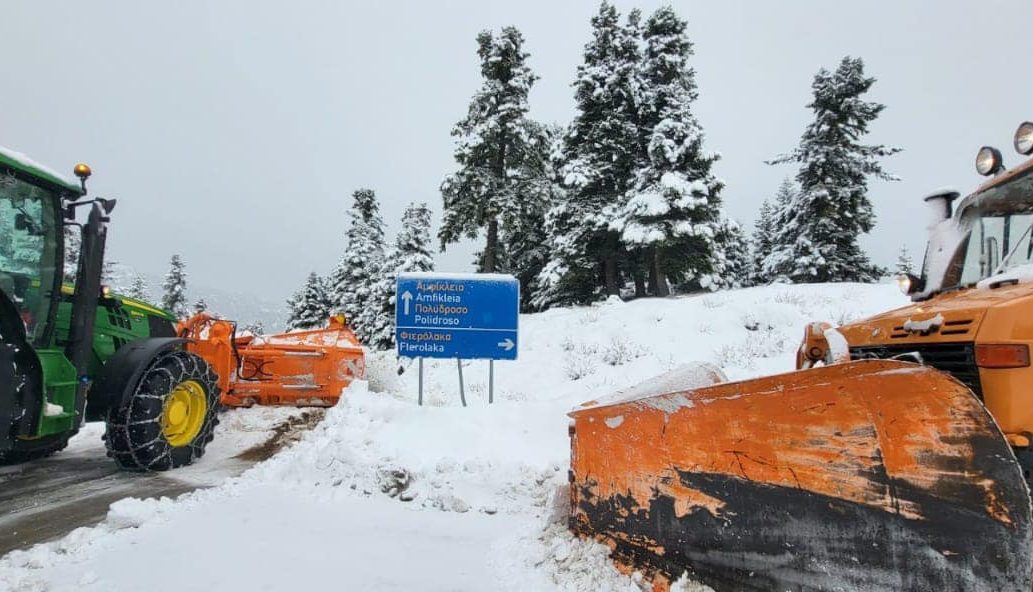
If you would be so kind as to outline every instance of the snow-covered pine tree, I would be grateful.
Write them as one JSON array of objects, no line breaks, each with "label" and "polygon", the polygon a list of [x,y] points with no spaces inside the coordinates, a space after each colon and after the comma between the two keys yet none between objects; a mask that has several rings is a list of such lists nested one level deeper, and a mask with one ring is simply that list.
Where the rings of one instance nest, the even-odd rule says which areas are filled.
[{"label": "snow-covered pine tree", "polygon": [[749,284],[754,286],[768,283],[763,267],[764,260],[771,249],[771,238],[774,228],[774,219],[775,210],[770,200],[766,199],[761,204],[750,243],[750,251]]},{"label": "snow-covered pine tree", "polygon": [[149,294],[149,288],[145,277],[140,274],[135,274],[130,286],[127,291],[127,295],[128,297],[143,301],[148,301],[150,297]]},{"label": "snow-covered pine tree", "polygon": [[[632,11],[623,25],[615,6],[605,0],[591,20],[593,38],[585,45],[583,59],[574,82],[577,113],[563,141],[561,173],[566,199],[549,213],[550,232],[554,235],[554,253],[541,279],[545,296],[538,299],[565,302],[592,300],[601,291],[607,294],[619,294],[622,283],[622,266],[628,259],[618,231],[613,228],[614,216],[620,212],[641,157],[638,107],[640,51],[638,43],[640,12]],[[636,270],[631,268],[631,275],[637,277]]]},{"label": "snow-covered pine tree", "polygon": [[178,318],[185,319],[191,315],[187,303],[186,292],[187,276],[184,264],[180,255],[176,254],[171,257],[169,270],[163,283],[162,307],[171,312]]},{"label": "snow-covered pine tree", "polygon": [[361,340],[364,330],[358,318],[369,304],[384,256],[384,224],[379,212],[379,206],[374,191],[369,189],[358,189],[353,194],[353,207],[348,213],[350,224],[347,231],[345,251],[331,277],[331,300],[334,304],[334,312],[343,312]]},{"label": "snow-covered pine tree", "polygon": [[306,330],[319,328],[325,325],[331,313],[332,305],[325,281],[316,272],[311,272],[308,277],[303,288],[288,301],[289,313],[287,324],[287,330]]},{"label": "snow-covered pine tree", "polygon": [[431,213],[426,203],[411,203],[403,213],[402,222],[402,228],[395,242],[395,263],[394,272],[399,273],[433,272],[434,262],[430,244]]},{"label": "snow-covered pine tree", "polygon": [[875,223],[873,209],[867,194],[867,182],[869,175],[884,180],[897,180],[882,169],[879,159],[897,153],[899,148],[859,143],[884,108],[883,104],[862,100],[876,79],[865,75],[862,59],[847,56],[833,73],[821,68],[812,82],[813,100],[808,106],[814,113],[815,119],[806,129],[797,148],[792,152],[777,158],[770,164],[795,163],[801,165],[796,177],[801,190],[785,213],[775,236],[771,258],[774,274],[794,282],[875,281],[883,271],[872,264],[858,243],[859,235],[869,232]]},{"label": "snow-covered pine tree", "polygon": [[532,123],[528,154],[522,163],[521,173],[514,185],[514,191],[518,198],[513,208],[503,213],[500,231],[501,257],[498,271],[512,274],[519,280],[521,291],[521,309],[526,312],[532,310],[531,296],[537,289],[538,276],[550,258],[549,237],[546,227],[546,214],[562,191],[557,182],[553,156],[554,150],[561,137],[561,129],[557,126],[546,126]]},{"label": "snow-covered pine tree", "polygon": [[896,275],[905,275],[914,274],[914,262],[906,245],[902,245],[900,249],[895,266],[895,271]]},{"label": "snow-covered pine tree", "polygon": [[574,119],[554,150],[552,165],[561,184],[552,190],[554,204],[544,217],[549,257],[535,281],[529,304],[533,309],[543,309],[553,305],[592,301],[602,293],[619,294],[627,276],[644,286],[642,275],[611,224],[623,201],[642,153],[638,122],[639,63],[641,59],[639,47],[640,12],[636,10],[630,12],[624,25],[614,6],[605,0],[591,20],[592,38],[584,47],[583,60],[573,84],[577,111]]},{"label": "snow-covered pine tree", "polygon": [[775,235],[782,220],[788,215],[787,211],[798,190],[792,179],[786,177],[780,185],[773,202],[769,200],[764,200],[759,213],[751,243],[752,258],[751,271],[751,285],[765,285],[778,279],[776,270],[782,262],[770,259],[773,249]]},{"label": "snow-covered pine tree", "polygon": [[733,220],[722,217],[722,221],[715,235],[712,269],[710,277],[714,280],[704,287],[711,290],[740,288],[749,285],[750,279],[750,255],[749,242],[740,224]]},{"label": "snow-covered pine tree", "polygon": [[438,234],[442,250],[463,238],[476,238],[483,228],[486,232],[486,242],[477,266],[480,272],[495,272],[500,260],[500,217],[517,209],[519,198],[520,177],[524,161],[533,150],[530,137],[535,129],[527,116],[529,91],[537,78],[526,63],[529,54],[523,50],[523,35],[515,27],[505,27],[498,36],[490,31],[482,31],[477,38],[483,84],[472,98],[467,116],[456,124],[452,131],[457,143],[454,157],[460,169],[446,177],[440,188],[444,206],[443,222]]},{"label": "snow-covered pine tree", "polygon": [[121,290],[117,287],[112,284],[117,280],[117,266],[121,265],[118,261],[112,260],[104,260],[102,267],[102,283],[111,287],[117,291]]},{"label": "snow-covered pine tree", "polygon": [[398,274],[433,271],[434,265],[430,242],[431,213],[426,203],[414,203],[409,205],[403,213],[401,230],[387,256],[376,285],[374,305],[370,307],[370,318],[365,324],[370,327],[370,334],[367,342],[372,348],[386,350],[394,347],[395,319],[395,285]]},{"label": "snow-covered pine tree", "polygon": [[251,335],[258,336],[264,335],[264,324],[260,321],[256,321],[246,324],[243,328],[241,333],[246,333]]},{"label": "snow-covered pine tree", "polygon": [[642,35],[645,46],[642,63],[639,120],[645,143],[647,157],[636,172],[634,186],[616,221],[611,226],[620,228],[623,241],[646,251],[650,274],[650,293],[664,297],[669,293],[668,280],[688,291],[717,285],[715,252],[719,247],[715,238],[722,229],[720,191],[724,184],[710,172],[719,155],[703,150],[703,129],[692,114],[691,105],[698,96],[694,71],[689,65],[689,59],[693,54],[692,45],[686,34],[687,23],[678,17],[671,7],[661,7],[646,20]]},{"label": "snow-covered pine tree", "polygon": [[203,313],[208,311],[209,307],[207,303],[203,298],[199,298],[195,303],[193,309],[194,314],[198,314]]}]

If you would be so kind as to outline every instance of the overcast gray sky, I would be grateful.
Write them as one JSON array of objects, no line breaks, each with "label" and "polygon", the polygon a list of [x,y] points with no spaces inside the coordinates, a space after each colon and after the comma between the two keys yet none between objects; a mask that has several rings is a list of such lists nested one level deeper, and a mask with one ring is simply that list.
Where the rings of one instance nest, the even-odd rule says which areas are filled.
[{"label": "overcast gray sky", "polygon": [[[94,166],[93,192],[119,200],[109,241],[112,257],[143,271],[164,274],[171,252],[182,253],[194,283],[260,291],[278,300],[297,288],[310,271],[326,273],[340,256],[351,190],[364,185],[377,190],[392,238],[405,203],[420,199],[440,211],[439,182],[453,168],[451,131],[479,83],[474,37],[480,29],[514,25],[522,30],[539,80],[531,95],[533,118],[565,124],[573,114],[572,82],[597,4],[593,1],[319,2],[315,1],[117,2],[5,0],[0,11],[0,143],[65,171],[80,159]],[[1012,166],[1020,160],[1010,146],[1014,127],[1033,116],[1033,80],[1020,66],[1028,48],[1033,1],[803,1],[692,0],[673,3],[689,22],[700,94],[695,110],[706,131],[708,147],[724,154],[716,173],[728,183],[723,197],[730,215],[749,225],[760,203],[793,168],[766,166],[763,161],[793,147],[809,120],[810,79],[820,66],[834,67],[843,55],[861,56],[878,81],[869,97],[888,105],[869,139],[905,149],[884,164],[903,181],[870,184],[879,226],[864,242],[876,261],[889,266],[903,243],[919,258],[923,243],[921,195],[947,184],[965,192],[977,184],[973,158],[980,144],[999,145]],[[473,248],[465,245],[438,257],[441,270],[468,270]],[[615,2],[623,13],[636,5],[648,13],[661,3],[643,0]]]}]

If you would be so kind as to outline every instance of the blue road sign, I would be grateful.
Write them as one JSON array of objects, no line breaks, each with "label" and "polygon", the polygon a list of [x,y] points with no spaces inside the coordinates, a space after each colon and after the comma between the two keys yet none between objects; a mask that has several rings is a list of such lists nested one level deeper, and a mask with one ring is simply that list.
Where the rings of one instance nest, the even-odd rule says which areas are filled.
[{"label": "blue road sign", "polygon": [[398,356],[410,357],[516,360],[518,348],[519,282],[512,276],[496,274],[446,274],[418,273],[399,275],[396,284],[396,339]]}]

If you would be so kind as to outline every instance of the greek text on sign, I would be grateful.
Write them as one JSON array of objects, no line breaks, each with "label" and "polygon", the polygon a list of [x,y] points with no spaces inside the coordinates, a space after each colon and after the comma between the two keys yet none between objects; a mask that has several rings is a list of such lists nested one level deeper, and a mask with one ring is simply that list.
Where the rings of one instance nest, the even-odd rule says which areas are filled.
[{"label": "greek text on sign", "polygon": [[408,357],[483,359],[517,359],[518,340],[519,282],[512,276],[500,274],[449,274],[416,273],[399,275],[396,284],[396,339],[398,355]]}]

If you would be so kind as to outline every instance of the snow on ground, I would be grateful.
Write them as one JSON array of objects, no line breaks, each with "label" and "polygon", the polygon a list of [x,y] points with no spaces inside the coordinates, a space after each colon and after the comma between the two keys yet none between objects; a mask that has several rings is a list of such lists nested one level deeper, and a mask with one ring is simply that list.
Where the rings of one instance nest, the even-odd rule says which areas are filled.
[{"label": "snow on ground", "polygon": [[[838,324],[907,303],[893,285],[776,286],[660,300],[610,301],[590,307],[559,309],[521,317],[521,350],[518,362],[496,362],[496,404],[487,405],[487,362],[463,363],[468,407],[460,406],[455,361],[425,361],[425,407],[416,406],[416,364],[386,355],[370,356],[367,382],[356,382],[322,422],[297,444],[216,488],[198,491],[174,500],[124,500],[113,505],[106,521],[93,529],[80,529],[61,540],[0,558],[0,589],[22,592],[72,590],[281,590],[302,588],[362,590],[642,590],[641,578],[620,576],[608,561],[605,547],[570,536],[562,525],[569,449],[566,412],[583,402],[606,396],[696,360],[715,364],[731,379],[789,371],[806,322],[824,319]],[[682,581],[681,591],[706,589]]]}]

